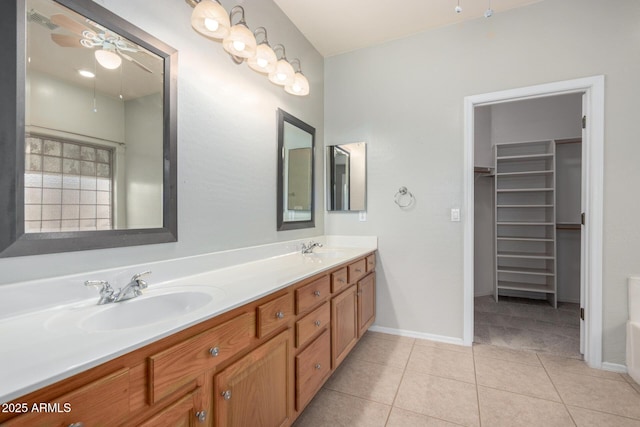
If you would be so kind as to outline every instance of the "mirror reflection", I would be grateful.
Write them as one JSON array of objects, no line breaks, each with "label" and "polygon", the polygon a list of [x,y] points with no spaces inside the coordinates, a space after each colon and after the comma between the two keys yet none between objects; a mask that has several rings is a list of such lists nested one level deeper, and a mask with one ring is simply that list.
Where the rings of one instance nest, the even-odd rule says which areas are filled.
[{"label": "mirror reflection", "polygon": [[314,227],[314,217],[313,166],[315,129],[302,121],[281,110],[278,110],[278,129],[279,157],[278,168],[279,172],[278,181],[278,230]]},{"label": "mirror reflection", "polygon": [[27,0],[26,43],[24,222],[26,233],[70,231],[158,228],[163,226],[163,79],[164,59],[115,32],[51,0]]},{"label": "mirror reflection", "polygon": [[361,211],[366,210],[366,144],[362,142],[330,146],[328,148],[327,166],[328,208],[329,211]]}]

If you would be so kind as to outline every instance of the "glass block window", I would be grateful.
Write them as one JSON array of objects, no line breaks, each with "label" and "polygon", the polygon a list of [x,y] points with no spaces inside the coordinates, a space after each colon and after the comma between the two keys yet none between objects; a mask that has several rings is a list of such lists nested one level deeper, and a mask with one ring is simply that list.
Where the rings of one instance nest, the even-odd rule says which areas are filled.
[{"label": "glass block window", "polygon": [[113,149],[93,146],[88,144],[36,136],[27,136],[25,143],[26,150],[25,163],[25,232],[79,231],[90,230],[107,230],[113,228]]}]

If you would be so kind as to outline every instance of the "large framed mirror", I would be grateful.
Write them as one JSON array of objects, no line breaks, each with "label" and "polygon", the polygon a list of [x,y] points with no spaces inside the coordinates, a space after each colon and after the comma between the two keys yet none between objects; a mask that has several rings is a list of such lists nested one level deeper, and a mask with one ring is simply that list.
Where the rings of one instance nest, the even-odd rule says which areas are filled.
[{"label": "large framed mirror", "polygon": [[327,211],[366,211],[366,142],[358,142],[331,146],[327,146]]},{"label": "large framed mirror", "polygon": [[170,242],[177,241],[177,158],[176,105],[177,51],[91,0],[18,0],[5,2],[0,7],[0,55],[6,64],[0,84],[0,213],[0,257],[27,255]]},{"label": "large framed mirror", "polygon": [[315,128],[279,108],[277,113],[278,125],[278,174],[277,185],[278,189],[277,200],[277,230],[285,230],[315,227],[314,212],[314,168]]}]

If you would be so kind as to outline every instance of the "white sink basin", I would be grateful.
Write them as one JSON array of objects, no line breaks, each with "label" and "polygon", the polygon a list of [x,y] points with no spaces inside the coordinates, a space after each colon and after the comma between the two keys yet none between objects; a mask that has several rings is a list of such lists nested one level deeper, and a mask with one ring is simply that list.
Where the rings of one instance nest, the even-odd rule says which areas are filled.
[{"label": "white sink basin", "polygon": [[163,294],[146,298],[134,299],[122,302],[110,304],[100,311],[85,317],[80,323],[80,328],[91,331],[102,331],[122,329],[147,325],[183,315],[207,305],[214,298],[209,293],[194,291]]},{"label": "white sink basin", "polygon": [[59,310],[45,323],[45,327],[50,330],[62,330],[75,327],[92,332],[104,332],[121,330],[146,326],[188,315],[200,309],[206,310],[206,306],[213,302],[226,293],[223,289],[205,286],[180,286],[146,291],[142,296],[121,302],[102,305],[98,306],[94,303],[84,303]]},{"label": "white sink basin", "polygon": [[312,253],[306,254],[304,255],[307,256],[314,257],[324,259],[331,259],[344,258],[349,257],[351,251],[347,249],[331,248],[325,248],[321,247],[319,248],[314,248]]}]

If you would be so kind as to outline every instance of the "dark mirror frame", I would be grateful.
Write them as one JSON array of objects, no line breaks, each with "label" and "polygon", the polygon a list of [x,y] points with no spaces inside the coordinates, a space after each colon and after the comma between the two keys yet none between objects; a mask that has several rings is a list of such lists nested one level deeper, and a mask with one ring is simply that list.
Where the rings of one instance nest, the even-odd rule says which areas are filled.
[{"label": "dark mirror frame", "polygon": [[173,242],[177,240],[177,51],[140,29],[90,0],[58,0],[54,1],[123,36],[164,59],[163,124],[163,223],[162,228],[42,233],[25,233],[24,226],[25,119],[25,76],[26,0],[7,0],[0,3],[0,58],[3,64],[3,77],[0,81],[0,258],[7,257]]},{"label": "dark mirror frame", "polygon": [[[278,158],[277,198],[277,231],[309,228],[315,227],[315,128],[286,112],[278,108],[277,113]],[[297,127],[302,130],[310,134],[312,139],[311,148],[311,216],[310,220],[298,221],[284,221],[283,215],[284,209],[284,167],[285,151],[284,140],[284,126],[285,122]]]}]

